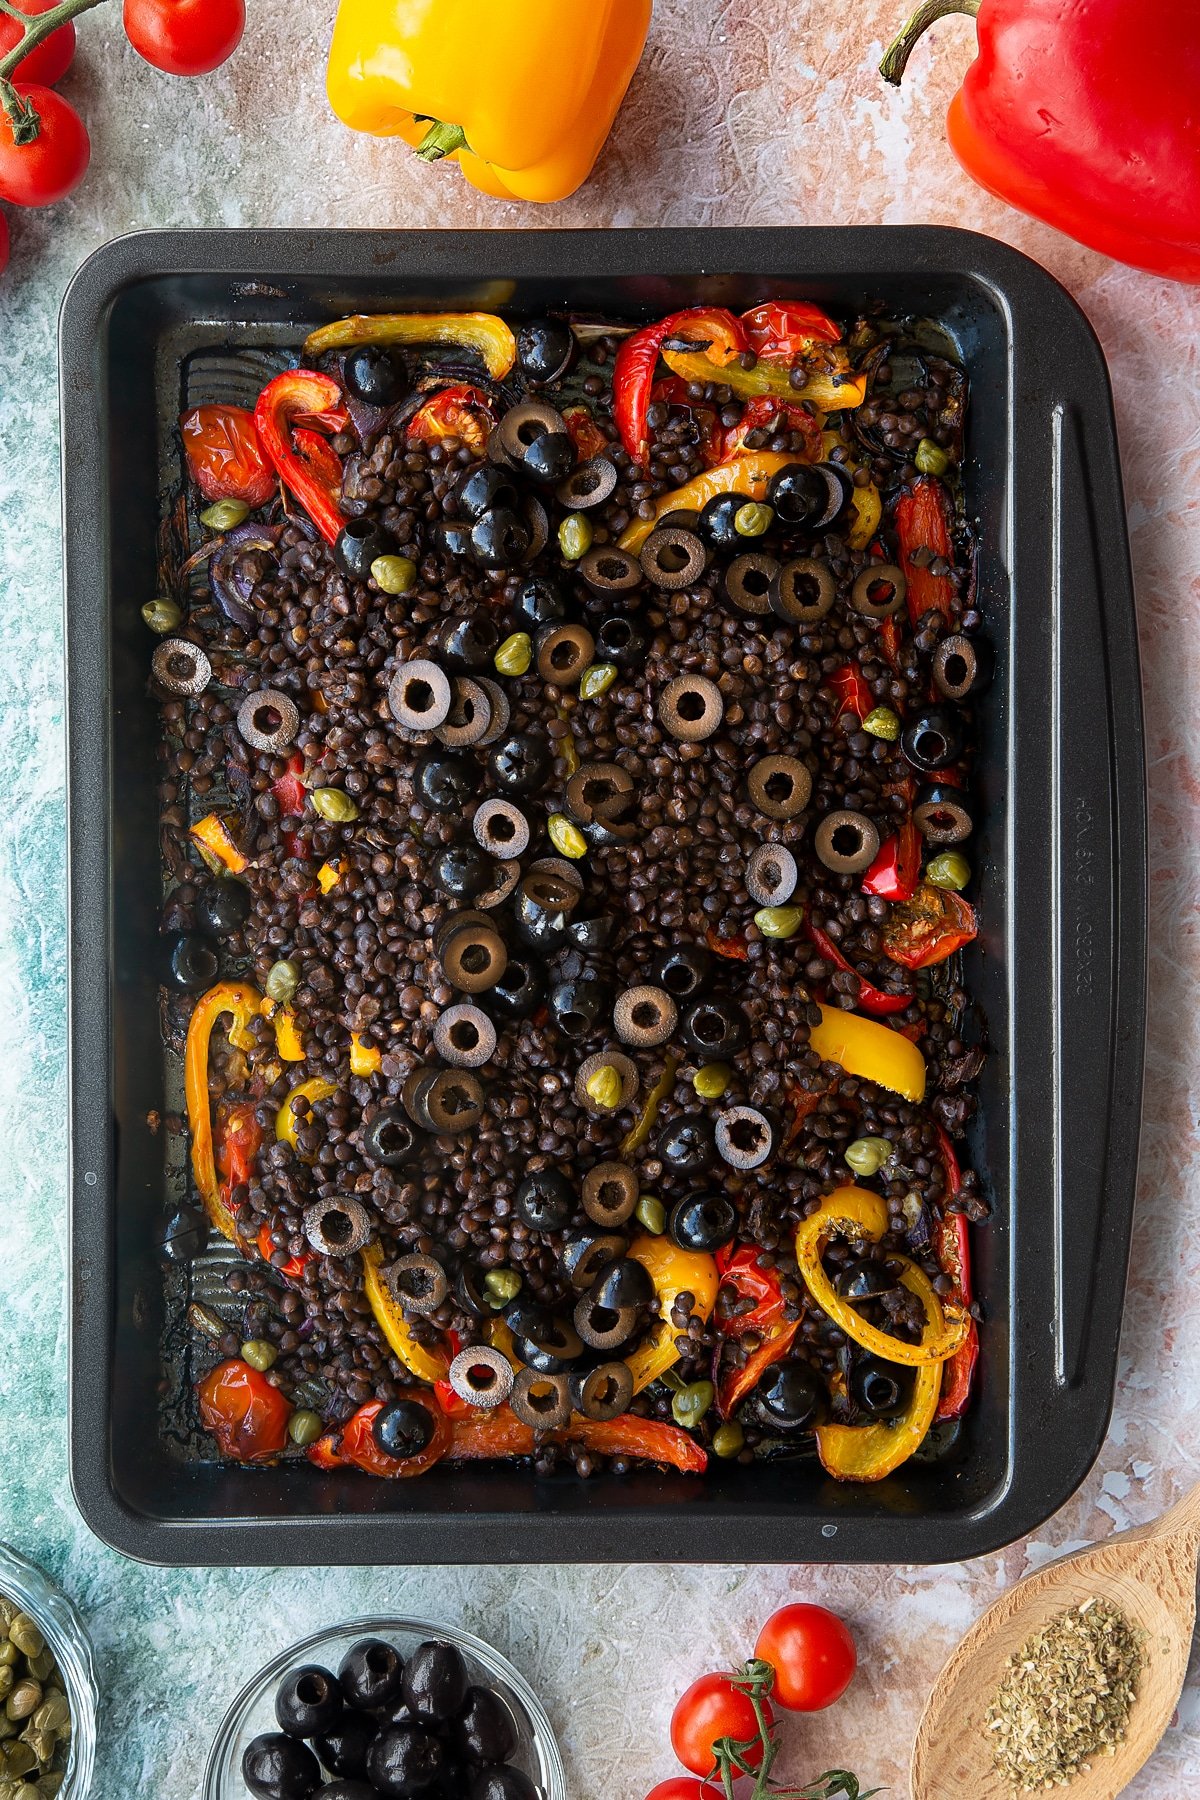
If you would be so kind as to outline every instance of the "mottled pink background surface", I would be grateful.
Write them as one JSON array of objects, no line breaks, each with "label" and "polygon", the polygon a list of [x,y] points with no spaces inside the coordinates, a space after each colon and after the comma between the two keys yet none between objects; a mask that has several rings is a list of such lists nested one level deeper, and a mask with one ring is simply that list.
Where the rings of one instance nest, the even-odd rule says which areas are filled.
[{"label": "mottled pink background surface", "polygon": [[[740,1659],[768,1611],[790,1596],[821,1598],[852,1620],[863,1658],[859,1683],[834,1712],[789,1730],[788,1776],[846,1765],[902,1796],[915,1718],[940,1663],[971,1620],[1008,1583],[1062,1551],[1150,1517],[1200,1475],[1200,1128],[1197,1121],[1200,676],[1200,294],[1116,266],[991,200],[965,178],[943,143],[943,112],[972,52],[973,26],[949,19],[915,55],[903,93],[884,87],[874,69],[904,2],[659,0],[649,49],[595,179],[569,203],[542,211],[478,197],[447,170],[424,171],[395,146],[350,137],[326,112],[321,73],[332,13],[329,0],[251,0],[252,23],[237,61],[208,83],[179,85],[152,73],[119,43],[114,5],[80,22],[81,60],[66,84],[92,125],[97,155],[89,182],[67,206],[14,222],[14,266],[0,287],[1,674],[21,727],[0,750],[0,954],[14,1052],[0,1074],[0,1182],[8,1255],[0,1263],[0,1392],[8,1452],[0,1462],[2,1533],[52,1564],[85,1608],[99,1647],[108,1710],[98,1793],[192,1795],[219,1707],[252,1666],[321,1622],[390,1607],[466,1623],[509,1651],[541,1689],[564,1739],[576,1800],[636,1800],[672,1767],[665,1730],[673,1697],[695,1673]],[[1146,694],[1151,836],[1150,1036],[1139,1206],[1116,1413],[1098,1465],[1075,1500],[1031,1540],[971,1565],[927,1569],[564,1569],[155,1574],[120,1561],[90,1539],[68,1496],[59,1427],[66,1387],[59,1315],[65,1202],[61,694],[58,654],[52,320],[67,276],[89,250],[123,230],[150,225],[626,226],[941,222],[993,233],[1038,259],[1072,290],[1095,325],[1110,359],[1125,464]],[[1154,1765],[1129,1791],[1140,1798],[1200,1794],[1196,1673]]]}]

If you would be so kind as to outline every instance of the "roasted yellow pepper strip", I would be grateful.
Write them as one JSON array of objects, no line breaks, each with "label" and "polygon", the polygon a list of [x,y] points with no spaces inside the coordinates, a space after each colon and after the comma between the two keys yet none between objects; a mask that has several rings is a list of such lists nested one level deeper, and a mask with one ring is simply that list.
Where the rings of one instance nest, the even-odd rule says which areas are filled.
[{"label": "roasted yellow pepper strip", "polygon": [[765,499],[770,480],[780,469],[796,464],[796,455],[757,450],[702,472],[675,490],[659,497],[655,502],[655,513],[652,519],[637,518],[625,529],[619,540],[619,547],[634,554],[638,553],[662,516],[675,511],[699,511],[712,499],[722,493],[735,492],[757,501]]},{"label": "roasted yellow pepper strip", "polygon": [[216,813],[209,813],[191,827],[190,834],[211,866],[222,866],[235,874],[243,872],[248,866],[248,861],[234,841],[226,820]]},{"label": "roasted yellow pepper strip", "polygon": [[263,1016],[272,1021],[275,1033],[277,1053],[282,1061],[293,1062],[305,1060],[305,1051],[299,1029],[298,1018],[294,1008],[274,1002],[268,997],[263,1000],[261,1009]]},{"label": "roasted yellow pepper strip", "polygon": [[342,872],[340,860],[323,862],[317,873],[317,880],[322,892],[328,894],[333,887],[337,885],[341,878]]},{"label": "roasted yellow pepper strip", "polygon": [[843,367],[826,371],[812,369],[802,387],[792,386],[790,368],[784,363],[760,360],[748,371],[735,361],[719,364],[702,351],[685,351],[673,348],[668,342],[662,349],[663,359],[674,374],[687,381],[724,385],[739,397],[750,398],[765,395],[793,403],[811,402],[824,412],[861,406],[866,396],[867,375],[850,376],[845,351],[830,353]]},{"label": "roasted yellow pepper strip", "polygon": [[839,1065],[848,1073],[870,1080],[914,1102],[920,1102],[924,1097],[926,1082],[926,1063],[920,1051],[909,1039],[881,1022],[835,1007],[821,1006],[821,1023],[810,1028],[809,1043],[822,1059]]},{"label": "roasted yellow pepper strip", "polygon": [[866,486],[853,488],[852,503],[856,518],[847,533],[847,541],[851,549],[865,550],[878,532],[882,516],[882,501],[877,487],[872,483]]},{"label": "roasted yellow pepper strip", "polygon": [[311,1109],[305,1115],[297,1115],[292,1108],[292,1101],[299,1096],[310,1102],[326,1099],[336,1091],[336,1084],[315,1076],[292,1088],[277,1111],[276,1118],[276,1140],[289,1143],[294,1150],[298,1150],[297,1139],[301,1116],[306,1119],[311,1118]]},{"label": "roasted yellow pepper strip", "polygon": [[679,1059],[669,1053],[666,1058],[662,1075],[648,1094],[639,1116],[622,1141],[620,1147],[620,1157],[627,1158],[645,1143],[656,1119],[660,1105],[672,1090]]},{"label": "roasted yellow pepper strip", "polygon": [[431,1385],[447,1376],[450,1361],[444,1352],[421,1344],[415,1339],[401,1309],[392,1298],[380,1273],[384,1258],[377,1244],[370,1244],[362,1252],[364,1275],[364,1291],[381,1332],[395,1354],[414,1376]]},{"label": "roasted yellow pepper strip", "polygon": [[839,1480],[859,1482],[879,1481],[889,1475],[917,1450],[934,1422],[942,1384],[942,1364],[932,1363],[917,1368],[907,1410],[891,1422],[856,1426],[825,1424],[816,1427],[818,1454],[825,1471]]},{"label": "roasted yellow pepper strip", "polygon": [[228,1039],[237,1049],[250,1050],[255,1041],[249,1030],[250,1023],[261,1011],[261,995],[249,983],[223,982],[208,990],[196,1003],[189,1022],[185,1052],[185,1094],[192,1145],[192,1164],[195,1180],[212,1224],[230,1241],[239,1242],[235,1220],[222,1199],[215,1165],[209,1083],[209,1050],[213,1030],[221,1019],[228,1018]]},{"label": "roasted yellow pepper strip", "polygon": [[364,1045],[358,1033],[351,1033],[350,1072],[356,1076],[365,1077],[377,1072],[382,1060],[382,1053],[377,1047]]},{"label": "roasted yellow pepper strip", "polygon": [[496,315],[484,313],[402,313],[371,315],[354,315],[316,329],[305,341],[304,353],[311,358],[330,350],[359,345],[426,344],[451,344],[478,351],[488,372],[494,379],[502,379],[512,368],[516,354],[516,340],[508,324]]},{"label": "roasted yellow pepper strip", "polygon": [[635,1239],[627,1254],[645,1267],[655,1287],[661,1321],[651,1332],[650,1338],[624,1359],[633,1376],[635,1393],[639,1392],[673,1365],[680,1357],[674,1341],[678,1334],[669,1317],[678,1296],[688,1291],[693,1297],[692,1313],[707,1321],[715,1306],[720,1280],[715,1258],[707,1253],[683,1251],[665,1236],[656,1237],[646,1234]]}]

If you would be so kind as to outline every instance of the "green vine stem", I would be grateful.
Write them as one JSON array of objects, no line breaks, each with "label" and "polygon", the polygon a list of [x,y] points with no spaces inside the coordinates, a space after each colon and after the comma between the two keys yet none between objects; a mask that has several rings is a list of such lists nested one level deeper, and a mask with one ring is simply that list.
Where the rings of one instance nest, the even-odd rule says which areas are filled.
[{"label": "green vine stem", "polygon": [[889,46],[879,66],[883,79],[893,85],[900,85],[907,63],[918,41],[931,26],[944,17],[955,14],[976,18],[983,0],[923,0]]},{"label": "green vine stem", "polygon": [[[856,1775],[840,1770],[827,1771],[803,1788],[780,1789],[771,1785],[770,1775],[779,1747],[767,1718],[765,1704],[776,1679],[774,1667],[762,1659],[752,1659],[728,1678],[730,1685],[749,1699],[755,1715],[758,1736],[747,1740],[719,1739],[712,1745],[716,1761],[712,1775],[720,1780],[725,1800],[734,1800],[734,1781],[737,1775],[753,1776],[755,1784],[748,1800],[868,1800],[884,1790],[861,1790]],[[756,1768],[750,1758],[754,1751],[762,1751]]]},{"label": "green vine stem", "polygon": [[36,15],[25,14],[13,0],[0,0],[0,12],[22,24],[22,35],[13,48],[0,59],[0,105],[9,118],[15,144],[26,145],[37,137],[40,127],[37,111],[30,102],[22,97],[12,82],[21,62],[59,27],[101,4],[105,0],[63,0],[46,12]]}]

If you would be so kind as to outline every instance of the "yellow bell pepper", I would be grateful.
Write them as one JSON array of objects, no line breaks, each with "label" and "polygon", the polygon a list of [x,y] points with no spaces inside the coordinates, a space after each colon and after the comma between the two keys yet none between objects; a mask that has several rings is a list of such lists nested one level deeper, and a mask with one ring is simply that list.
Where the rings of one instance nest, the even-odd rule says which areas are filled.
[{"label": "yellow bell pepper", "polygon": [[839,1008],[821,1006],[821,1023],[810,1028],[809,1043],[822,1059],[839,1065],[849,1073],[872,1081],[918,1104],[924,1097],[927,1071],[924,1058],[917,1046],[901,1034],[880,1022]]},{"label": "yellow bell pepper", "polygon": [[926,1321],[920,1344],[914,1345],[895,1338],[864,1320],[853,1303],[837,1293],[820,1260],[831,1237],[839,1235],[877,1243],[888,1228],[888,1209],[879,1196],[853,1185],[836,1190],[821,1203],[820,1209],[802,1221],[796,1232],[796,1256],[801,1276],[816,1303],[852,1341],[885,1360],[912,1367],[947,1361],[961,1346],[970,1331],[970,1319],[962,1308],[948,1305],[945,1310],[924,1272],[908,1258],[896,1254],[888,1260],[900,1265],[900,1283],[922,1301]]},{"label": "yellow bell pepper", "polygon": [[[297,1138],[301,1117],[292,1110],[292,1101],[299,1096],[310,1102],[322,1100],[336,1092],[336,1084],[315,1076],[299,1084],[290,1090],[276,1113],[276,1140],[289,1143],[294,1150],[298,1149]],[[307,1120],[311,1117],[311,1110],[302,1116]]]},{"label": "yellow bell pepper", "polygon": [[878,531],[882,515],[882,501],[877,487],[872,483],[864,487],[854,487],[851,503],[855,514],[855,518],[847,533],[847,541],[850,548],[856,550],[866,549]]},{"label": "yellow bell pepper", "polygon": [[341,880],[342,870],[340,860],[327,861],[322,864],[317,873],[317,880],[323,894],[328,894],[335,885]]},{"label": "yellow bell pepper", "polygon": [[210,989],[197,1002],[190,1017],[185,1048],[185,1095],[192,1146],[192,1165],[196,1183],[213,1226],[232,1242],[240,1242],[235,1221],[221,1197],[214,1156],[209,1075],[209,1051],[212,1032],[222,1018],[229,1018],[228,1035],[230,1043],[240,1050],[251,1050],[255,1041],[248,1027],[261,1010],[261,996],[251,984],[239,982],[222,982]]},{"label": "yellow bell pepper", "polygon": [[860,1482],[878,1481],[890,1474],[917,1450],[934,1422],[942,1383],[942,1364],[934,1362],[918,1367],[906,1410],[893,1421],[854,1426],[827,1423],[817,1426],[816,1437],[819,1457],[826,1472],[838,1480]]},{"label": "yellow bell pepper", "polygon": [[233,838],[226,820],[215,812],[205,816],[190,828],[190,834],[209,867],[215,871],[224,868],[235,874],[243,872],[249,864]]},{"label": "yellow bell pepper", "polygon": [[720,1280],[715,1258],[707,1253],[683,1251],[665,1236],[642,1235],[633,1241],[627,1254],[645,1267],[655,1287],[661,1321],[645,1342],[624,1359],[633,1376],[635,1394],[646,1387],[679,1360],[674,1338],[678,1335],[670,1320],[671,1310],[679,1295],[688,1291],[693,1297],[693,1313],[707,1322],[715,1306]]},{"label": "yellow bell pepper", "polygon": [[382,1060],[382,1053],[377,1047],[364,1045],[358,1033],[351,1033],[350,1067],[352,1074],[359,1077],[366,1077],[377,1072]]},{"label": "yellow bell pepper", "polygon": [[341,0],[329,56],[326,88],[333,111],[353,129],[405,139],[426,162],[450,157],[473,186],[496,197],[546,202],[564,199],[585,181],[610,130],[643,49],[651,18],[651,0],[444,0]]},{"label": "yellow bell pepper", "polygon": [[312,358],[328,351],[360,345],[420,344],[424,343],[451,344],[477,351],[489,375],[500,380],[511,370],[516,354],[516,340],[506,321],[491,313],[445,313],[428,314],[412,313],[349,316],[314,330],[305,341],[304,353]]},{"label": "yellow bell pepper", "polygon": [[738,397],[749,398],[765,395],[792,403],[810,402],[824,412],[860,406],[866,397],[867,376],[848,374],[848,360],[843,350],[829,351],[836,366],[828,370],[811,369],[802,387],[792,386],[789,368],[786,364],[761,360],[748,370],[735,361],[717,362],[701,350],[689,351],[674,349],[668,342],[662,350],[663,359],[674,374],[687,381],[725,385]]},{"label": "yellow bell pepper", "polygon": [[698,474],[678,489],[659,497],[655,502],[655,513],[652,519],[637,518],[628,526],[619,539],[619,548],[636,555],[655,527],[658,519],[673,511],[698,511],[719,494],[735,492],[757,501],[765,499],[770,480],[782,468],[795,465],[796,455],[756,450]]},{"label": "yellow bell pepper", "polygon": [[627,1158],[647,1141],[662,1102],[673,1089],[679,1059],[671,1054],[667,1054],[661,1076],[647,1095],[639,1116],[622,1141],[618,1152],[622,1158]]},{"label": "yellow bell pepper", "polygon": [[303,1061],[306,1056],[299,1028],[298,1017],[294,1008],[274,1002],[269,997],[263,999],[261,1009],[263,1016],[271,1020],[274,1028],[278,1055],[282,1061],[291,1062]]},{"label": "yellow bell pepper", "polygon": [[449,1368],[449,1359],[443,1351],[423,1345],[416,1340],[402,1310],[393,1299],[381,1274],[383,1256],[377,1244],[370,1244],[363,1250],[364,1290],[377,1324],[393,1352],[415,1377],[431,1385],[447,1376]]}]

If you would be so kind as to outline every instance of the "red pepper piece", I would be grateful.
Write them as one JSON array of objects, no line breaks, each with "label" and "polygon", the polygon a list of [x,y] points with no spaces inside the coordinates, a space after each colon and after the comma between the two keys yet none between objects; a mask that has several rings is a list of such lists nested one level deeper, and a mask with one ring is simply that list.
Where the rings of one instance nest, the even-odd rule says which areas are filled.
[{"label": "red pepper piece", "polygon": [[897,500],[894,515],[901,565],[906,578],[908,614],[914,626],[929,610],[939,610],[948,619],[952,616],[956,601],[956,585],[950,575],[933,575],[928,562],[918,566],[911,559],[916,550],[929,550],[932,561],[940,558],[949,563],[953,561],[949,501],[944,485],[935,477],[919,477]]},{"label": "red pepper piece", "polygon": [[728,959],[749,961],[749,950],[745,939],[739,936],[731,938],[721,937],[710,927],[706,932],[706,945],[717,955]]},{"label": "red pepper piece", "polygon": [[[327,478],[328,467],[320,473],[292,446],[291,429],[298,419],[312,419],[341,406],[341,391],[333,378],[315,371],[299,369],[283,372],[268,383],[259,396],[255,411],[255,422],[262,448],[287,488],[306,511],[328,543],[335,542],[345,522],[338,499]],[[340,463],[337,487],[340,493]]]},{"label": "red pepper piece", "polygon": [[763,1341],[740,1368],[731,1370],[720,1384],[717,1396],[717,1410],[722,1419],[728,1419],[746,1397],[757,1385],[767,1368],[784,1358],[790,1349],[799,1329],[799,1320],[778,1325]]},{"label": "red pepper piece", "polygon": [[[311,1258],[307,1253],[299,1256],[292,1256],[281,1268],[274,1264],[278,1273],[289,1279],[295,1280],[301,1277]],[[270,1226],[265,1220],[259,1231],[256,1241],[258,1252],[264,1262],[270,1263],[276,1247],[271,1243]]]},{"label": "red pepper piece", "polygon": [[[968,1222],[963,1214],[951,1214],[943,1220],[936,1235],[935,1246],[941,1267],[956,1281],[954,1299],[968,1307],[973,1299],[971,1260]],[[972,1321],[967,1339],[944,1367],[942,1391],[936,1416],[939,1421],[960,1417],[968,1402],[979,1353],[979,1336],[977,1324]],[[951,1139],[940,1124],[936,1129],[948,1195],[954,1197],[961,1187],[961,1170]]]},{"label": "red pepper piece", "polygon": [[408,423],[407,436],[415,441],[436,442],[452,436],[458,438],[469,448],[480,451],[486,447],[494,421],[490,397],[481,390],[468,384],[456,384],[443,389],[423,404]]},{"label": "red pepper piece", "polygon": [[755,395],[746,400],[740,421],[723,432],[719,461],[726,462],[742,452],[749,432],[763,429],[778,419],[777,430],[789,433],[803,432],[805,441],[803,449],[797,453],[798,460],[816,462],[821,458],[822,438],[820,419],[801,406],[788,404],[768,395]]},{"label": "red pepper piece", "polygon": [[828,1090],[814,1091],[793,1086],[788,1086],[788,1102],[792,1115],[785,1139],[785,1145],[790,1144],[798,1135],[806,1118],[818,1109]]},{"label": "red pepper piece", "polygon": [[199,1412],[204,1426],[215,1438],[223,1455],[241,1462],[259,1462],[272,1459],[285,1448],[292,1405],[266,1376],[239,1359],[231,1359],[218,1365],[198,1383]]},{"label": "red pepper piece", "polygon": [[888,663],[894,673],[900,674],[900,658],[899,654],[902,641],[901,629],[895,615],[888,615],[880,621],[878,633],[881,648]]},{"label": "red pepper piece", "polygon": [[575,1417],[564,1435],[570,1441],[579,1442],[601,1454],[632,1458],[675,1468],[686,1473],[703,1473],[707,1466],[707,1453],[688,1433],[677,1427],[630,1413],[609,1421],[596,1421]]},{"label": "red pepper piece", "polygon": [[775,1270],[761,1267],[759,1261],[760,1252],[755,1246],[743,1246],[735,1250],[730,1246],[717,1254],[717,1265],[722,1288],[731,1287],[740,1298],[756,1301],[753,1309],[724,1317],[719,1306],[715,1315],[716,1330],[723,1335],[741,1336],[750,1331],[764,1331],[781,1317],[785,1304],[778,1275]]},{"label": "red pepper piece", "polygon": [[818,307],[806,301],[766,302],[741,314],[741,322],[749,347],[760,359],[792,362],[803,357],[814,342],[837,343],[843,338],[841,328]]},{"label": "red pepper piece", "polygon": [[906,819],[900,829],[880,844],[879,853],[862,879],[863,894],[874,894],[878,900],[911,900],[921,883],[921,834],[910,818]]},{"label": "red pepper piece", "polygon": [[343,472],[342,461],[319,431],[305,427],[294,429],[292,435],[293,447],[313,478],[335,498],[340,494]]},{"label": "red pepper piece", "polygon": [[863,1011],[875,1017],[886,1017],[903,1011],[911,1004],[912,996],[892,994],[879,989],[860,976],[825,932],[808,921],[805,929],[822,959],[831,963],[843,972],[854,974],[859,983],[855,1005]]},{"label": "red pepper piece", "polygon": [[294,751],[289,759],[285,773],[272,784],[271,792],[279,804],[281,815],[285,818],[299,816],[304,812],[308,791],[302,779],[305,765],[303,755]]},{"label": "red pepper piece", "polygon": [[697,307],[677,312],[628,336],[621,345],[613,364],[613,413],[626,451],[635,463],[644,464],[649,451],[647,418],[661,346],[674,336],[709,342],[708,356],[721,363],[747,348],[742,325],[727,309]]},{"label": "red pepper piece", "polygon": [[875,706],[874,697],[856,661],[844,665],[831,674],[824,677],[824,685],[828,687],[837,695],[839,702],[835,718],[840,718],[847,710],[855,713],[860,720],[865,719]]},{"label": "red pepper piece", "polygon": [[263,1136],[262,1128],[255,1115],[254,1105],[240,1102],[231,1108],[225,1118],[216,1150],[216,1168],[222,1178],[221,1197],[227,1207],[235,1211],[230,1202],[233,1191],[250,1180]]}]

